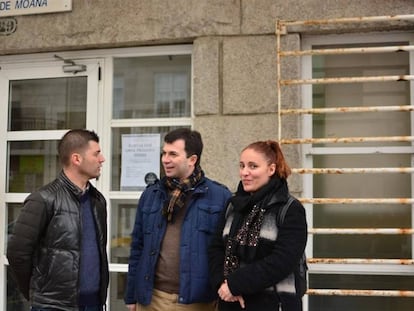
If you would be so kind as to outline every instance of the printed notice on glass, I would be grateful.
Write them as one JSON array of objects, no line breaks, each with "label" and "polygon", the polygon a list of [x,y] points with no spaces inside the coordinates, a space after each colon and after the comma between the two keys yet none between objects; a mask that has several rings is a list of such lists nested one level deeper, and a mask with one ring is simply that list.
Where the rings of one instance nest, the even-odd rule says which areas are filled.
[{"label": "printed notice on glass", "polygon": [[147,184],[154,182],[160,175],[160,134],[122,134],[121,179],[120,191],[130,191],[141,190],[147,186]]}]

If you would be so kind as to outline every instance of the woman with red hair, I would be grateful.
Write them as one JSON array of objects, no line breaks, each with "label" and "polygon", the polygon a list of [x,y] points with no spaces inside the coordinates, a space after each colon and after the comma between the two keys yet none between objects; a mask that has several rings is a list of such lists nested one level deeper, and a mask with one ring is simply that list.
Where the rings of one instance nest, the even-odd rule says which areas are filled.
[{"label": "woman with red hair", "polygon": [[278,143],[270,140],[254,142],[243,149],[240,156],[239,169],[240,181],[235,195],[230,199],[226,210],[223,214],[215,237],[209,249],[210,271],[211,281],[219,296],[218,309],[222,311],[233,310],[269,310],[298,311],[302,311],[302,297],[304,293],[300,285],[300,263],[307,241],[307,225],[304,207],[298,200],[294,199],[286,213],[283,224],[277,222],[280,209],[286,205],[290,196],[288,188],[287,179],[291,172]]}]

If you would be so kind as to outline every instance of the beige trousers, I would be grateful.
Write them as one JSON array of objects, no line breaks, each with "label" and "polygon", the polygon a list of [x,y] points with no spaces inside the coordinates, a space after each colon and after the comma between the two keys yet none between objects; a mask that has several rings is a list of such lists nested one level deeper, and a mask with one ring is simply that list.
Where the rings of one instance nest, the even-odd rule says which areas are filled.
[{"label": "beige trousers", "polygon": [[171,294],[155,289],[154,288],[153,292],[151,304],[147,306],[142,306],[144,305],[137,304],[136,311],[193,311],[216,311],[216,303],[202,303],[186,304],[182,304],[178,303],[178,295],[174,294]]}]

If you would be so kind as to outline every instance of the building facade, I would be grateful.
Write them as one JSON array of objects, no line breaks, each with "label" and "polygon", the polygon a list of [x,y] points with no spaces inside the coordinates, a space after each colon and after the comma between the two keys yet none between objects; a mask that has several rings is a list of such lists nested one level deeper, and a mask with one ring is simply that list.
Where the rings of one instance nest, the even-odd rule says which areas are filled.
[{"label": "building facade", "polygon": [[305,310],[411,310],[414,305],[413,178],[413,127],[414,91],[412,82],[414,67],[414,2],[402,0],[387,1],[281,0],[142,0],[0,1],[0,103],[3,108],[0,125],[0,241],[0,310],[11,311],[27,310],[27,304],[15,290],[7,271],[5,252],[8,233],[25,197],[41,185],[53,179],[59,169],[56,151],[57,140],[70,128],[86,128],[98,131],[106,160],[101,178],[96,183],[109,202],[109,249],[111,278],[108,303],[108,310],[122,310],[130,235],[137,202],[152,173],[162,176],[159,158],[163,135],[175,127],[190,127],[201,132],[205,146],[201,164],[207,175],[234,190],[238,182],[238,156],[243,147],[256,140],[279,139],[294,173],[289,179],[290,190],[305,204],[309,226],[307,251],[309,270],[309,292],[304,298]]}]

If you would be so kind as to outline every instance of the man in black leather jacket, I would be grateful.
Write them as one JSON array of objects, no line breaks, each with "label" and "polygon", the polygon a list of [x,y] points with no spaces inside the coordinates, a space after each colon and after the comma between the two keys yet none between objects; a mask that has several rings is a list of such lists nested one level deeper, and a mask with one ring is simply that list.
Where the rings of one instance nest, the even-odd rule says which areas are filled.
[{"label": "man in black leather jacket", "polygon": [[107,219],[106,202],[103,196],[88,180],[99,177],[102,164],[105,160],[100,149],[98,136],[92,131],[80,129],[67,132],[59,143],[58,152],[63,169],[55,180],[28,196],[16,222],[8,242],[7,254],[12,274],[21,292],[30,302],[32,311],[53,310],[78,311],[102,311],[106,301],[109,276],[106,248],[107,240]]}]

